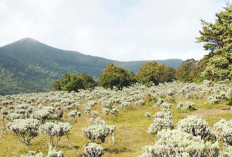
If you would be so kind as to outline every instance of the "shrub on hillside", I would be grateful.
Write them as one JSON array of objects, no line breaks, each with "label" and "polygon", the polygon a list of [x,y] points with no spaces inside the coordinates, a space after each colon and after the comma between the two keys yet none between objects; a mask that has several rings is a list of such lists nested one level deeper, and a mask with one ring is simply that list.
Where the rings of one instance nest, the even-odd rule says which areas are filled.
[{"label": "shrub on hillside", "polygon": [[140,67],[140,71],[136,74],[136,78],[138,82],[140,82],[144,84],[149,84],[151,82],[155,84],[166,82],[171,82],[174,78],[175,80],[175,71],[172,67],[163,65],[164,64],[159,64],[156,62],[147,62],[146,64]]},{"label": "shrub on hillside", "polygon": [[198,64],[199,64],[198,61],[197,61],[193,59],[189,59],[185,61],[178,67],[178,69],[176,71],[175,76],[176,74],[176,79],[180,81],[187,82],[192,82],[197,80],[198,78],[199,80],[200,72],[200,68]]},{"label": "shrub on hillside", "polygon": [[97,84],[93,79],[92,77],[86,74],[81,74],[79,77],[82,81],[84,88],[85,89],[90,89],[94,88]]},{"label": "shrub on hillside", "polygon": [[76,92],[81,89],[89,89],[93,88],[97,85],[95,81],[94,81],[92,77],[86,74],[81,74],[79,77],[77,74],[71,73],[65,73],[60,80],[56,80],[53,85],[53,89],[56,90],[69,91],[69,92],[73,91],[77,91]]},{"label": "shrub on hillside", "polygon": [[218,156],[219,150],[219,146],[218,142],[211,144],[210,142],[206,142],[206,144],[200,137],[196,137],[188,133],[184,132],[180,130],[163,130],[159,132],[158,133],[158,139],[155,144],[156,145],[147,146],[143,147],[143,153],[141,157],[169,157],[167,156],[174,157],[180,156],[187,157],[192,157],[196,156],[201,157],[212,156]]},{"label": "shrub on hillside", "polygon": [[29,145],[31,141],[34,137],[38,136],[40,123],[39,122],[38,120],[34,119],[17,119],[13,121],[8,123],[7,126],[7,128],[13,132],[17,137],[19,141],[23,144]]},{"label": "shrub on hillside", "polygon": [[187,118],[183,119],[178,122],[178,126],[177,127],[178,129],[191,134],[194,136],[200,136],[202,140],[203,139],[210,136],[210,129],[207,122],[204,120],[195,116],[188,116]]},{"label": "shrub on hillside", "polygon": [[102,74],[100,76],[99,81],[99,85],[104,87],[105,88],[109,88],[113,89],[114,86],[118,88],[118,89],[122,89],[122,88],[130,85],[134,83],[135,83],[135,79],[134,74],[120,67],[117,67],[113,64],[109,64],[104,70]]},{"label": "shrub on hillside", "polygon": [[99,145],[95,143],[89,143],[85,146],[84,146],[83,150],[85,155],[88,157],[101,157],[104,153],[103,148]]}]

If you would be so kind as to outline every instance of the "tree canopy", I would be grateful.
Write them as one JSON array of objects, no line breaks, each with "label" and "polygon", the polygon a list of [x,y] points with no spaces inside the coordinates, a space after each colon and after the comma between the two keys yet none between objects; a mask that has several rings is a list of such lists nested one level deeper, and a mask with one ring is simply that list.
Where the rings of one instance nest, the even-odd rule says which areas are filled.
[{"label": "tree canopy", "polygon": [[94,88],[97,84],[91,76],[86,74],[82,74],[79,76],[82,81],[83,85],[85,89],[89,89]]},{"label": "tree canopy", "polygon": [[156,84],[165,82],[169,82],[173,80],[175,77],[175,71],[172,67],[163,65],[164,64],[159,64],[156,62],[147,62],[146,64],[140,67],[140,71],[136,74],[136,79],[140,82],[145,84],[151,82],[155,83]]},{"label": "tree canopy", "polygon": [[109,64],[104,70],[102,74],[100,76],[99,81],[99,85],[104,87],[107,88],[111,88],[111,90],[114,86],[118,88],[118,89],[122,89],[123,87],[128,86],[134,83],[135,82],[135,78],[133,73],[126,70],[120,67],[117,67],[113,64]]},{"label": "tree canopy", "polygon": [[226,79],[232,79],[232,67],[231,62],[232,64],[232,5],[228,4],[224,9],[224,10],[217,14],[216,15],[216,19],[213,23],[207,22],[203,20],[202,21],[203,28],[200,32],[201,36],[197,38],[198,42],[203,42],[205,50],[211,51],[208,55],[204,57],[204,64],[206,65],[203,70],[202,75],[204,78],[209,79],[215,81]]},{"label": "tree canopy", "polygon": [[94,81],[92,77],[86,74],[81,74],[79,77],[77,74],[73,73],[65,73],[60,80],[56,80],[53,85],[53,89],[55,90],[70,91],[68,92],[75,91],[77,92],[80,89],[85,89],[94,88],[96,86],[96,82]]},{"label": "tree canopy", "polygon": [[193,59],[189,59],[185,61],[181,64],[182,65],[178,67],[176,71],[176,79],[180,81],[187,82],[192,82],[197,80],[198,78],[199,80],[200,74],[200,69],[199,62]]}]

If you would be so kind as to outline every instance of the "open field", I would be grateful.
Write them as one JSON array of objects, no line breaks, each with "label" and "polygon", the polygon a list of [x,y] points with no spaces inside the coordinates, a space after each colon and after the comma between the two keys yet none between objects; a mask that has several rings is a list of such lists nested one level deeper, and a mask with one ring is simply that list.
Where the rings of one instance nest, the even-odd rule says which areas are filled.
[{"label": "open field", "polygon": [[[146,145],[154,145],[157,139],[156,135],[147,133],[147,129],[154,120],[153,115],[162,110],[162,107],[155,107],[154,105],[157,101],[159,94],[165,101],[174,105],[171,109],[173,116],[172,120],[176,128],[178,121],[185,118],[190,115],[195,115],[206,120],[211,128],[212,128],[215,123],[222,119],[226,119],[227,120],[232,119],[232,111],[230,110],[228,105],[226,105],[227,101],[224,100],[219,103],[209,105],[206,97],[198,98],[195,97],[187,98],[180,97],[181,94],[177,94],[180,86],[185,87],[190,85],[186,84],[183,84],[173,88],[174,83],[171,83],[167,85],[162,85],[155,87],[135,87],[128,90],[133,92],[133,88],[139,92],[125,95],[119,99],[129,98],[129,96],[138,97],[133,99],[127,109],[121,109],[118,101],[114,104],[119,110],[118,115],[108,114],[110,115],[103,115],[102,110],[103,106],[99,100],[97,92],[98,91],[80,92],[79,95],[83,95],[77,99],[79,99],[80,108],[77,110],[82,113],[81,117],[76,117],[75,120],[67,116],[70,110],[65,109],[65,105],[58,99],[54,102],[61,102],[59,106],[64,110],[64,117],[59,121],[71,123],[72,127],[69,135],[71,143],[77,150],[71,149],[69,148],[65,137],[62,137],[57,149],[64,151],[64,156],[68,156],[68,157],[81,155],[83,147],[89,140],[83,135],[83,128],[93,125],[88,121],[93,116],[85,113],[85,107],[88,103],[90,96],[95,94],[90,100],[97,103],[91,107],[91,111],[98,111],[101,118],[108,125],[112,125],[116,126],[115,133],[115,144],[112,144],[111,135],[107,136],[105,143],[101,144],[105,151],[104,156],[117,156],[121,157],[130,156],[138,156],[142,154],[142,148]],[[49,139],[46,135],[41,133],[40,135],[32,139],[31,144],[27,146],[20,143],[12,132],[6,129],[0,139],[0,156],[19,156],[26,153],[31,150],[44,153],[45,155],[48,151],[48,145]],[[190,101],[195,103],[195,110],[189,110],[185,112],[181,112],[177,108],[177,104],[182,101]],[[108,99],[112,99],[111,94],[119,93],[121,94],[114,95],[114,99],[118,98],[123,95],[121,91],[119,92],[115,91],[107,96],[102,96]],[[173,96],[163,96],[163,92],[167,91],[166,89],[172,87],[174,94]],[[50,97],[46,97],[46,102],[41,102],[45,106],[52,106],[52,102],[48,101]],[[143,99],[145,104],[140,105],[136,104],[139,99]],[[146,112],[150,113],[152,117],[145,117]],[[68,94],[59,92],[59,96]],[[192,93],[199,92],[196,88]],[[149,90],[153,88],[158,90],[157,91]],[[1,97],[3,103],[5,97]],[[150,96],[152,93],[157,95]],[[86,96],[85,93],[91,93]],[[24,99],[29,99],[29,97],[25,97]],[[188,90],[185,94],[190,93]],[[79,96],[78,94],[71,97]],[[143,94],[139,93],[143,90]],[[37,94],[33,94],[32,98]],[[216,87],[211,87],[210,90]],[[223,85],[224,87],[229,85]],[[44,97],[43,93],[41,97]],[[213,93],[212,90],[210,95]],[[67,97],[62,99],[67,99]]]}]

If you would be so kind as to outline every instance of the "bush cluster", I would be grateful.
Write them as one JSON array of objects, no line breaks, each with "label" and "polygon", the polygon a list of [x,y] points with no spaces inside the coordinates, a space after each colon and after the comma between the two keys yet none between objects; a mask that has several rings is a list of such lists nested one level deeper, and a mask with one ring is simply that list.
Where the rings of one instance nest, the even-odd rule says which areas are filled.
[{"label": "bush cluster", "polygon": [[81,74],[79,77],[77,74],[71,73],[65,73],[60,80],[56,80],[53,85],[53,89],[56,90],[69,91],[69,92],[73,91],[77,91],[76,92],[81,89],[89,89],[93,88],[97,85],[95,81],[94,81],[92,77],[86,74]]}]

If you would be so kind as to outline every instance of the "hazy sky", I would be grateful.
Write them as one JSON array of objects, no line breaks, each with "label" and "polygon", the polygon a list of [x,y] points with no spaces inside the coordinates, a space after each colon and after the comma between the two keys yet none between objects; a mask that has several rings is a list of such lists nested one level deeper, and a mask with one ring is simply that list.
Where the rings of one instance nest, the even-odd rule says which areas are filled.
[{"label": "hazy sky", "polygon": [[213,21],[215,17],[215,13],[219,12],[225,6],[226,2],[231,2],[227,0],[0,0],[0,46],[1,46],[26,37],[30,37],[52,46],[63,49],[79,51],[85,54],[97,56],[118,60],[145,60],[175,58],[185,59],[190,58],[200,59],[209,52],[203,51],[202,44],[196,43],[195,37],[199,36],[199,31],[201,27],[200,19],[204,19],[208,21]]}]

